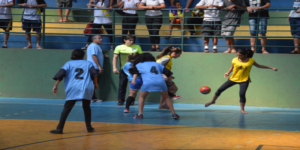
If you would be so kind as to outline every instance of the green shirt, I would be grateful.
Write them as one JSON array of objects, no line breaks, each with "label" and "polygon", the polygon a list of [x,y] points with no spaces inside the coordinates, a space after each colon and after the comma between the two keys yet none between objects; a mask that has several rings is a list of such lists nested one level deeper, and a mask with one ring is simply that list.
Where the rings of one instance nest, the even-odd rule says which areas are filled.
[{"label": "green shirt", "polygon": [[118,54],[119,55],[121,64],[121,68],[126,64],[127,60],[129,54],[133,53],[137,53],[141,54],[142,52],[142,50],[140,46],[138,45],[132,44],[134,45],[128,46],[127,47],[124,43],[123,45],[120,45],[115,48],[114,54]]}]

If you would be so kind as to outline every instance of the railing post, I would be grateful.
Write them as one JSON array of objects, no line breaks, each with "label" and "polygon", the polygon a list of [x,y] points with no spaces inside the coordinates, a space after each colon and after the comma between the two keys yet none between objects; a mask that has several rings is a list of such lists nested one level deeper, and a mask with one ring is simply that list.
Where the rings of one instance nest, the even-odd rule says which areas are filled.
[{"label": "railing post", "polygon": [[113,19],[112,24],[113,30],[112,28],[113,32],[113,40],[112,43],[113,41],[112,45],[113,43],[113,48],[115,48],[115,9],[111,9],[113,10]]},{"label": "railing post", "polygon": [[[256,31],[255,45],[255,49],[254,51],[256,54],[257,50],[258,38],[259,31],[260,17],[260,10],[258,10],[257,22],[256,27],[257,30]],[[251,46],[251,42],[250,40],[250,44]]]},{"label": "railing post", "polygon": [[184,27],[185,23],[185,9],[183,9],[182,12],[183,12],[182,15],[183,16],[182,19],[182,27],[181,31],[182,29],[181,43],[181,48],[183,51],[184,45],[184,34],[185,30],[184,32],[185,26]]},{"label": "railing post", "polygon": [[46,22],[45,18],[46,14],[45,16],[45,10],[46,10],[43,6],[42,10],[43,8],[43,28],[42,39],[42,43],[44,49],[45,47],[45,22]]}]

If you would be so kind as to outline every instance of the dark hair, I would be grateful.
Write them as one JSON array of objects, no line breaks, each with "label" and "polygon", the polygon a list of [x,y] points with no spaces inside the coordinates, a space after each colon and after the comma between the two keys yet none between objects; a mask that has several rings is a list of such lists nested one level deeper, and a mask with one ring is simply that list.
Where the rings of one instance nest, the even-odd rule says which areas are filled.
[{"label": "dark hair", "polygon": [[174,7],[175,6],[177,2],[178,3],[182,3],[181,2],[177,0],[173,2]]},{"label": "dark hair", "polygon": [[169,46],[165,48],[164,48],[162,52],[160,52],[162,53],[158,55],[157,58],[158,59],[164,56],[165,55],[170,54],[174,52],[177,54],[180,53],[182,53],[182,49],[178,47],[175,47]]},{"label": "dark hair", "polygon": [[136,58],[133,62],[133,66],[134,66],[139,63],[149,61],[150,61],[154,62],[152,61],[156,62],[156,60],[152,54],[148,53],[144,53],[140,54],[140,56]]},{"label": "dark hair", "polygon": [[252,58],[254,53],[252,50],[243,48],[241,48],[236,51],[238,52],[243,55],[244,55],[248,58]]},{"label": "dark hair", "polygon": [[135,38],[131,35],[126,35],[124,38],[124,40],[128,40],[133,39]]},{"label": "dark hair", "polygon": [[75,49],[72,53],[71,59],[74,60],[80,60],[84,57],[85,53],[83,50],[79,49]]},{"label": "dark hair", "polygon": [[132,62],[141,55],[138,53],[131,53],[130,55],[129,53],[127,60],[128,62]]}]

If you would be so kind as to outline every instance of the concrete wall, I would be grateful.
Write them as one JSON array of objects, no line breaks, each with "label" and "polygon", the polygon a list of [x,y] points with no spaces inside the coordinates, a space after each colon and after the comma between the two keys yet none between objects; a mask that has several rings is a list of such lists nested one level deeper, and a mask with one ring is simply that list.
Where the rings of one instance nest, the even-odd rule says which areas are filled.
[{"label": "concrete wall", "polygon": [[[0,97],[7,97],[30,98],[40,98],[65,99],[63,84],[60,84],[58,93],[56,96],[52,94],[52,88],[55,82],[52,78],[70,57],[72,50],[34,50],[12,49],[2,49],[0,52]],[[290,108],[300,108],[299,93],[300,76],[299,63],[300,55],[278,54],[271,54],[267,55],[255,54],[254,58],[257,63],[269,66],[277,67],[280,71],[276,72],[271,70],[253,68],[251,74],[252,84],[251,82],[247,93],[247,105],[252,106]],[[179,88],[178,95],[184,97],[175,103],[203,104],[211,100],[214,93],[227,79],[222,76],[229,69],[232,58],[236,57],[235,54],[208,54],[189,52],[185,52],[180,58],[173,60],[174,65],[173,70],[175,78],[175,82]],[[100,77],[99,90],[97,90],[97,94],[101,99],[117,101],[118,75],[112,74],[112,61],[113,51],[105,51],[110,57],[105,59],[104,67],[105,73]],[[222,93],[217,103],[221,105],[239,105],[239,86],[237,85]],[[212,91],[209,95],[204,95],[199,92],[200,86],[210,86]],[[156,93],[151,93],[146,101],[158,102],[160,96]],[[159,53],[152,53],[156,55]]]}]

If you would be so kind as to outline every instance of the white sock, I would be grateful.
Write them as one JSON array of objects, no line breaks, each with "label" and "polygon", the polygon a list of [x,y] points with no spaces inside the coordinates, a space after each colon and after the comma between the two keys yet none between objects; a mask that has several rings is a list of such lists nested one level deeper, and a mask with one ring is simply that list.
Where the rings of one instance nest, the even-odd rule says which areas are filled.
[{"label": "white sock", "polygon": [[217,49],[217,46],[215,45],[214,44],[213,49]]},{"label": "white sock", "polygon": [[204,49],[208,49],[208,46],[206,45],[205,44]]}]

